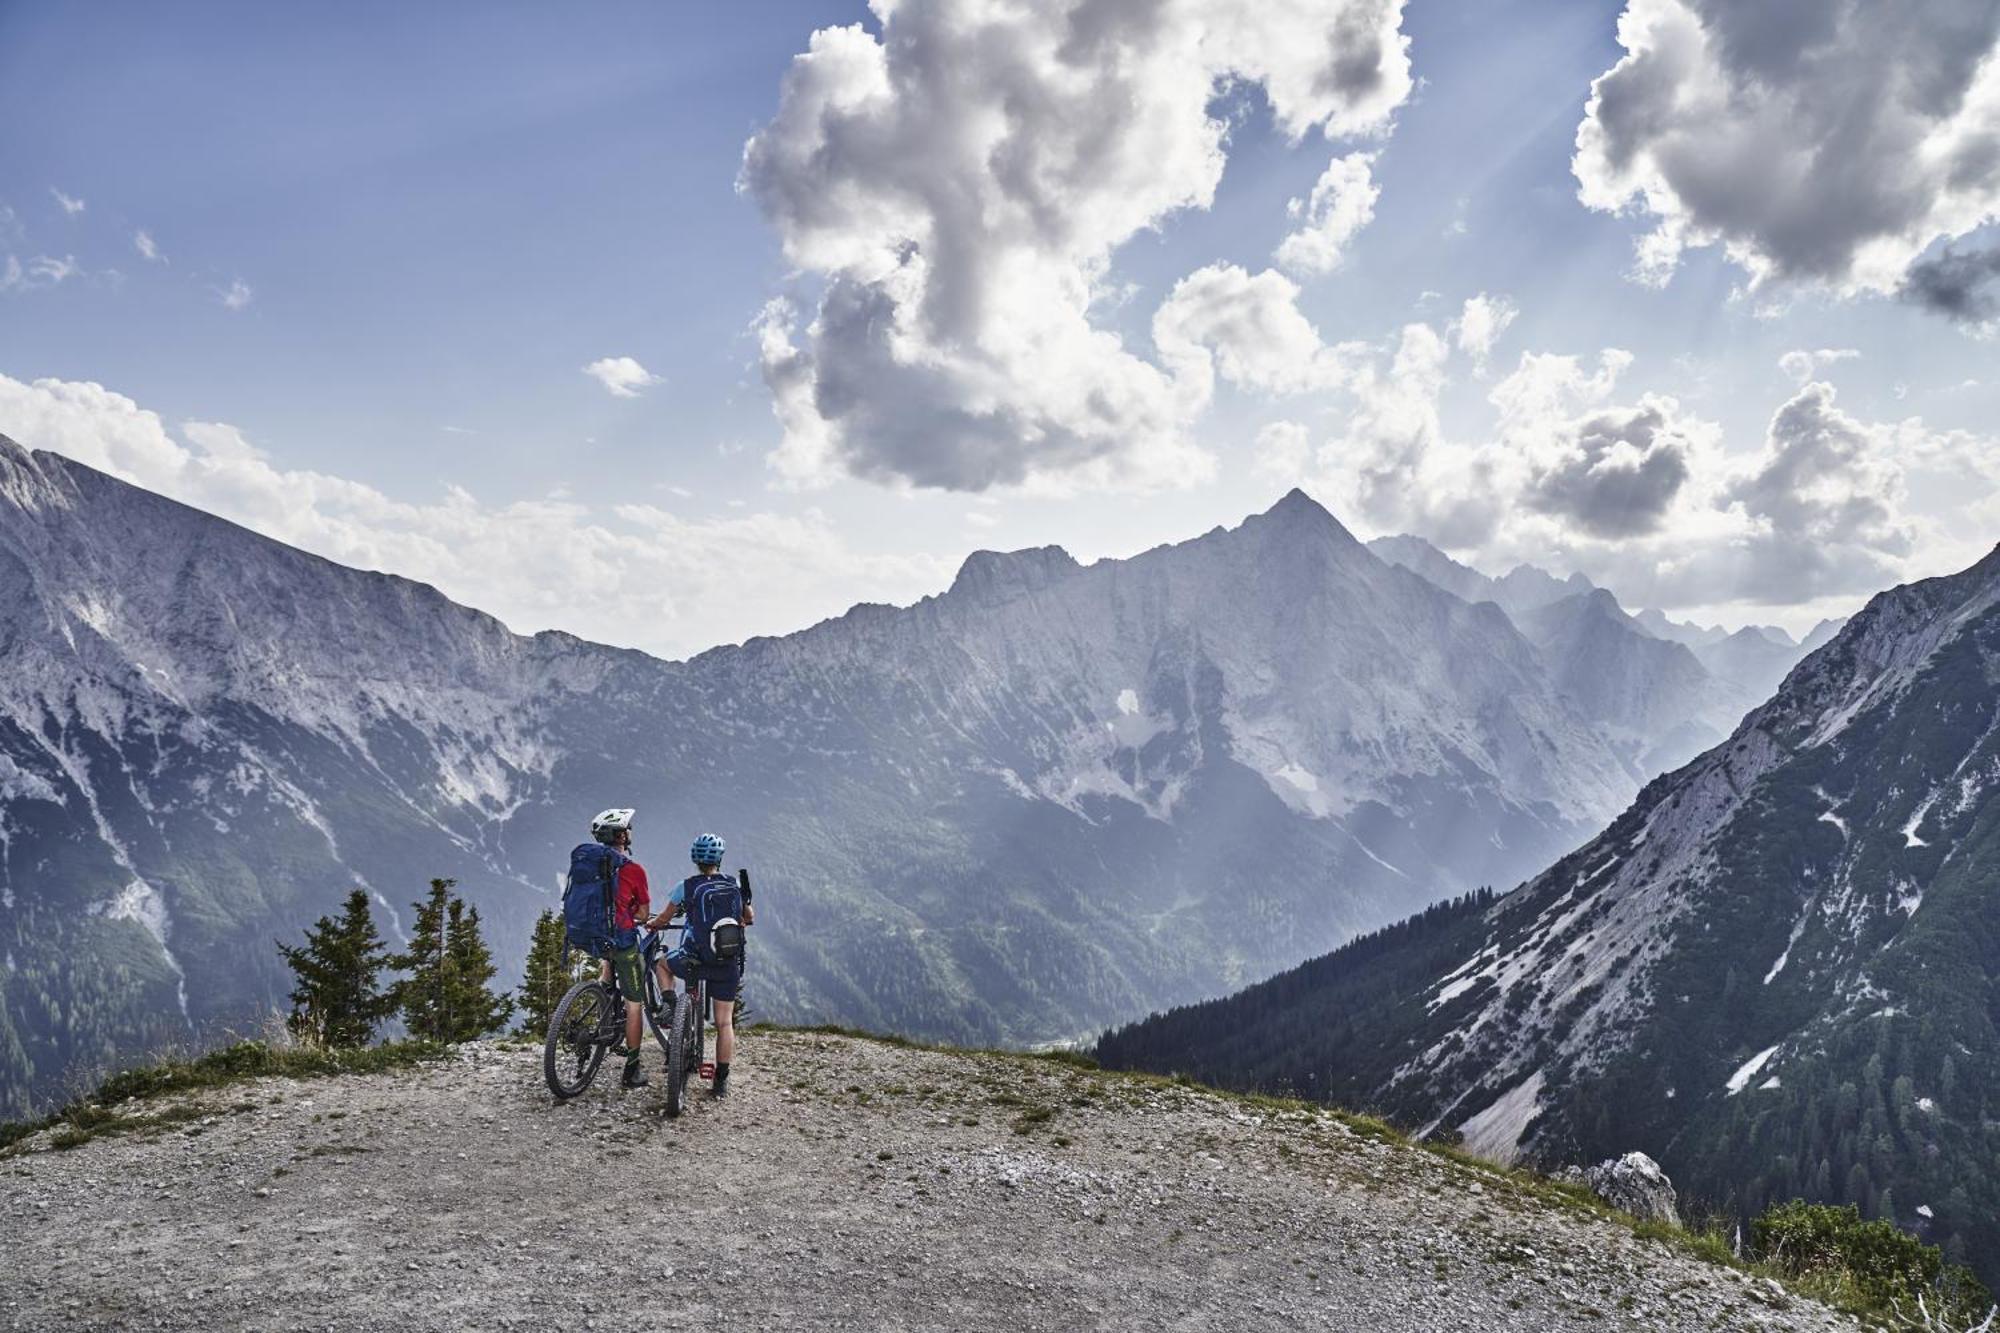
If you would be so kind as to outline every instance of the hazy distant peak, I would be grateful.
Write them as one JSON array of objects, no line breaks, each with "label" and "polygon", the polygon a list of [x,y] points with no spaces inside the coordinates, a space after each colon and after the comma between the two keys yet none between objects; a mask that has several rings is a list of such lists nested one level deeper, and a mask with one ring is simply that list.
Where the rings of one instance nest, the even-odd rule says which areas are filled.
[{"label": "hazy distant peak", "polygon": [[1847,623],[1848,617],[1834,617],[1820,620],[1801,642],[1801,651],[1808,653],[1813,652],[1832,640]]},{"label": "hazy distant peak", "polygon": [[1614,616],[1622,621],[1629,619],[1617,597],[1610,589],[1590,585],[1587,591],[1578,594],[1591,609]]},{"label": "hazy distant peak", "polygon": [[1798,644],[1787,631],[1780,627],[1768,625],[1747,625],[1727,636],[1730,639],[1740,641],[1757,640],[1787,648],[1796,648]]}]

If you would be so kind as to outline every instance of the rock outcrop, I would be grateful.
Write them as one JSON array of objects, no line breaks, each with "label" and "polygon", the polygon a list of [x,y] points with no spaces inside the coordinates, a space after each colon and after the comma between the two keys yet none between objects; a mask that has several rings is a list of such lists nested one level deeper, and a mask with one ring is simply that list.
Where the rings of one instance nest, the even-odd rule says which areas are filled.
[{"label": "rock outcrop", "polygon": [[1559,1177],[1583,1184],[1607,1203],[1642,1220],[1680,1226],[1677,1195],[1671,1180],[1655,1160],[1643,1152],[1634,1151],[1587,1168],[1569,1168]]}]

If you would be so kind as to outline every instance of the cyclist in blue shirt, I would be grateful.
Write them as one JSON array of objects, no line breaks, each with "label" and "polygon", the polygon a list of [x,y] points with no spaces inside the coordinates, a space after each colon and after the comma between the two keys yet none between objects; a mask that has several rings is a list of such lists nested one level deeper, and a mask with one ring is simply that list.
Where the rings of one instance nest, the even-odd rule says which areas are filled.
[{"label": "cyclist in blue shirt", "polygon": [[[713,1002],[717,1032],[715,1074],[711,1095],[725,1097],[735,1047],[734,1014],[743,972],[742,958],[726,963],[704,961],[699,950],[691,945],[685,914],[694,896],[711,881],[723,881],[733,890],[737,880],[720,872],[726,845],[719,836],[704,833],[695,839],[689,852],[697,873],[673,887],[665,909],[649,924],[656,927],[679,915],[685,921],[681,942],[655,962],[662,991],[670,990],[673,976],[703,981]],[[742,889],[742,926],[754,925],[754,910],[749,889]]]}]

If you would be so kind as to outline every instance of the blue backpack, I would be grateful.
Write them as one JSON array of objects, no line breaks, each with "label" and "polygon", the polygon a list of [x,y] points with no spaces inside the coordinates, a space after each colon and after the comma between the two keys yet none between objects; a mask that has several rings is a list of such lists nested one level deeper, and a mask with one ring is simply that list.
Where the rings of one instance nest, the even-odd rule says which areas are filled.
[{"label": "blue backpack", "polygon": [[742,888],[734,877],[719,875],[694,875],[684,882],[684,901],[686,908],[686,949],[697,961],[705,965],[733,965],[742,961],[745,949],[745,936],[742,921],[745,900]]},{"label": "blue backpack", "polygon": [[602,955],[621,945],[620,934],[636,934],[617,930],[615,916],[615,892],[619,873],[628,858],[613,848],[597,842],[586,842],[573,849],[563,899],[566,942],[569,946],[593,955]]}]

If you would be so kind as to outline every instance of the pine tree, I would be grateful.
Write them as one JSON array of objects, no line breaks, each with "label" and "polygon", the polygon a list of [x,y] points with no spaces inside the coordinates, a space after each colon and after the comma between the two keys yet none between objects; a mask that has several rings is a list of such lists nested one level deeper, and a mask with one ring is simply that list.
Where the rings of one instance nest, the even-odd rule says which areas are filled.
[{"label": "pine tree", "polygon": [[505,1025],[515,1010],[515,1001],[504,993],[495,995],[487,986],[497,971],[489,949],[482,938],[478,911],[454,896],[449,903],[446,958],[447,1041],[472,1041]]},{"label": "pine tree", "polygon": [[563,919],[552,910],[544,910],[536,921],[531,937],[531,946],[519,995],[523,1019],[520,1031],[525,1035],[539,1038],[546,1029],[555,1008],[564,994],[587,970],[588,959],[567,946]]},{"label": "pine tree", "polygon": [[339,920],[323,915],[307,932],[303,947],[277,946],[297,979],[290,995],[292,1008],[286,1024],[296,1037],[330,1047],[365,1046],[378,1023],[391,1011],[391,1002],[378,985],[377,974],[386,959],[386,947],[375,929],[365,889],[357,888],[350,892]]},{"label": "pine tree", "polygon": [[415,905],[416,919],[408,950],[389,960],[389,965],[408,974],[393,986],[396,1007],[412,1037],[439,1042],[458,1042],[476,1039],[505,1024],[514,1011],[514,1000],[486,989],[496,969],[481,935],[478,911],[450,892],[456,882],[451,879],[432,879],[428,899]]},{"label": "pine tree", "polygon": [[391,987],[393,1003],[411,1037],[422,1040],[449,1041],[446,921],[453,879],[432,878],[427,900],[414,904],[416,915],[406,951],[389,959],[387,965],[406,974]]}]

